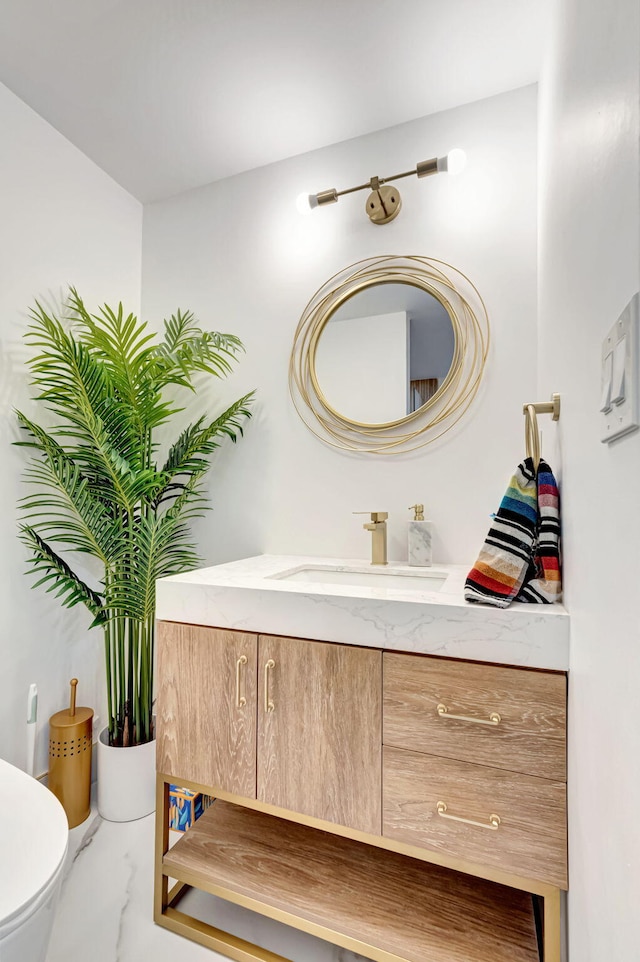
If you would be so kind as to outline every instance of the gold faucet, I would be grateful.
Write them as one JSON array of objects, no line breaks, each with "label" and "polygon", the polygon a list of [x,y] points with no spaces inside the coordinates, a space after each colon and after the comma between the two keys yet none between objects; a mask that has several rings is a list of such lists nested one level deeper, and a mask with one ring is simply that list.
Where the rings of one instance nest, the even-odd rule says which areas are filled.
[{"label": "gold faucet", "polygon": [[387,565],[387,528],[386,521],[388,517],[388,512],[354,512],[354,514],[370,514],[371,522],[362,524],[364,529],[372,532],[372,565]]}]

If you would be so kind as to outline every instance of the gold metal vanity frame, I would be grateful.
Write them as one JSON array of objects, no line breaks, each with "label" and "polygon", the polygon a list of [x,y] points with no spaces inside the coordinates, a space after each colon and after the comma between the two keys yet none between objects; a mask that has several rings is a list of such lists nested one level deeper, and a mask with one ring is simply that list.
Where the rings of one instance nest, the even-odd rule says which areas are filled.
[{"label": "gold metal vanity frame", "polygon": [[[188,915],[177,908],[182,897],[193,887],[330,942],[379,962],[408,962],[397,955],[370,945],[237,893],[209,883],[195,873],[181,872],[181,877],[171,889],[163,860],[169,849],[169,785],[175,783],[175,777],[158,773],[156,787],[155,867],[154,874],[154,921],[159,925],[239,962],[290,962],[281,956]],[[367,844],[462,873],[507,886],[537,896],[542,904],[541,920],[542,926],[543,962],[561,962],[561,890],[554,886],[380,836],[376,836],[300,814],[193,782],[180,779],[180,784],[192,791],[211,795],[224,801]]]}]

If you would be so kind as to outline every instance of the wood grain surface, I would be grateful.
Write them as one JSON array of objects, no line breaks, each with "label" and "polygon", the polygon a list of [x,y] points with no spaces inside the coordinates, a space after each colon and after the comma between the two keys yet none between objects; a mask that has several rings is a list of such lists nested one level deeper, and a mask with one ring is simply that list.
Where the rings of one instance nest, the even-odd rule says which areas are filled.
[{"label": "wood grain surface", "polygon": [[[174,777],[196,782],[249,798],[256,798],[256,751],[257,635],[205,627],[159,622],[157,626],[158,680],[157,711],[157,771]],[[237,661],[243,654],[248,662],[241,667],[240,685],[247,704],[239,709],[236,703],[236,681]]]},{"label": "wood grain surface", "polygon": [[[561,781],[566,780],[566,677],[561,674],[456,661],[427,656],[400,654],[385,652],[383,657],[384,703],[383,741],[384,745],[453,758]],[[496,727],[441,717],[436,709],[439,704],[444,704],[449,713],[487,719],[492,712],[498,712],[502,718]]]},{"label": "wood grain surface", "polygon": [[[385,747],[383,755],[383,836],[395,839],[552,884],[567,889],[566,784],[445,758]],[[439,800],[446,804],[448,814],[487,823],[491,814],[499,815],[500,824],[497,830],[469,825],[440,816],[436,810]]]},{"label": "wood grain surface", "polygon": [[300,919],[357,940],[386,951],[412,962],[539,962],[530,895],[521,892],[280,819],[217,800],[164,858],[165,870],[178,879],[184,871],[197,878],[201,887],[254,900],[254,908],[268,915],[272,909],[293,914]]},{"label": "wood grain surface", "polygon": [[[260,635],[259,646],[258,753],[258,799],[273,805],[375,834],[381,834],[381,652],[376,650]],[[269,673],[269,694],[274,704],[274,712],[264,711],[264,665],[272,658],[276,665]]]}]

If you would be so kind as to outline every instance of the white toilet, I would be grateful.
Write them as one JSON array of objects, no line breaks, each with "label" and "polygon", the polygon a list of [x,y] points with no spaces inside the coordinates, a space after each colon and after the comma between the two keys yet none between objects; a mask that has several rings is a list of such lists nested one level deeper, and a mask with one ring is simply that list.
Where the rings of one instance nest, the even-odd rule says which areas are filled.
[{"label": "white toilet", "polygon": [[59,894],[68,842],[68,824],[65,812],[56,797],[37,781],[0,758],[0,962],[44,962],[46,955]]}]

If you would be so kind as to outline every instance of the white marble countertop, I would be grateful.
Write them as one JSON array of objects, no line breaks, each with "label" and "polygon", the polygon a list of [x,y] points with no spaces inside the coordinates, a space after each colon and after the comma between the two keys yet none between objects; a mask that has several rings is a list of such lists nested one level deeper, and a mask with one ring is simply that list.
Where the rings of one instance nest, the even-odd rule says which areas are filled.
[{"label": "white marble countertop", "polygon": [[280,580],[282,575],[303,568],[326,567],[371,573],[368,561],[279,555],[262,555],[158,580],[157,585],[157,619],[162,620],[280,635],[526,667],[567,671],[569,660],[569,617],[563,605],[514,604],[506,609],[466,603],[462,595],[468,565],[435,565],[430,569],[391,564],[384,569],[385,575],[447,574],[446,580],[439,590],[409,590],[403,587],[373,587]]}]

